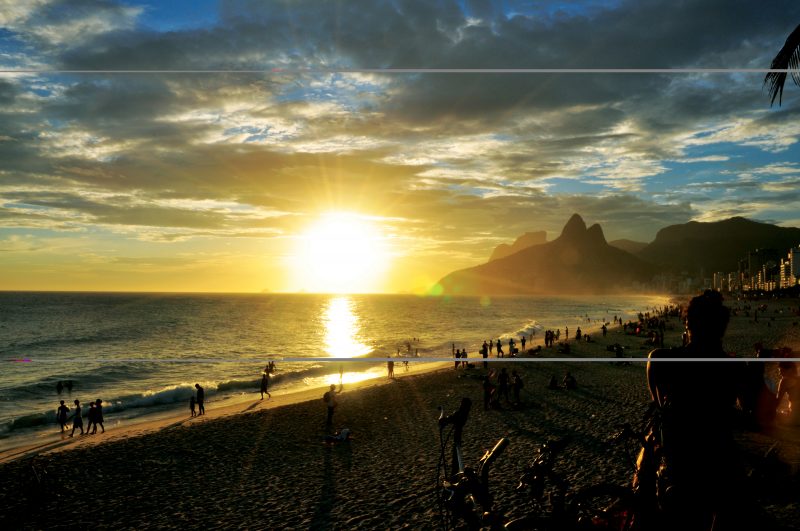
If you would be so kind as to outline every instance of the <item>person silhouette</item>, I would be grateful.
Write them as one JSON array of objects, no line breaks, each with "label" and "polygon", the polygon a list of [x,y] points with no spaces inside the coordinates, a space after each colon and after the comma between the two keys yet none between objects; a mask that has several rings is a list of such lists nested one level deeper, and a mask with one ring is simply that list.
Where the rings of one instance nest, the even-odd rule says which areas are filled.
[{"label": "person silhouette", "polygon": [[66,427],[67,419],[69,411],[69,407],[65,405],[65,401],[61,400],[59,406],[57,410],[57,419],[59,423],[62,433],[65,433]]},{"label": "person silhouette", "polygon": [[205,411],[204,406],[204,389],[199,383],[195,383],[195,387],[197,391],[196,396],[196,401],[198,408],[198,416],[204,415]]},{"label": "person silhouette", "polygon": [[263,371],[260,388],[261,396],[261,400],[263,400],[265,392],[268,396],[268,398],[271,398],[271,394],[268,391],[269,375],[269,371]]},{"label": "person silhouette", "polygon": [[[89,404],[90,408],[87,414],[87,424],[85,434],[89,434],[96,433],[96,406],[95,402],[90,401]],[[94,432],[89,431],[94,425]]]},{"label": "person silhouette", "polygon": [[104,433],[103,417],[102,406],[102,400],[98,398],[95,402],[95,417],[94,428],[92,432],[93,434],[96,433],[97,425],[99,424],[101,428],[101,433]]},{"label": "person silhouette", "polygon": [[82,420],[80,403],[78,399],[74,399],[74,406],[75,404],[74,412],[71,418],[73,422],[72,425],[72,431],[69,437],[73,437],[75,432],[76,428],[80,428],[80,434],[83,435],[84,434],[83,425],[83,420]]},{"label": "person silhouette", "polygon": [[326,426],[331,428],[332,424],[333,415],[338,403],[336,399],[336,388],[335,384],[331,384],[329,389],[323,396],[323,401],[325,402],[327,409]]},{"label": "person silhouette", "polygon": [[650,352],[647,367],[647,382],[652,397],[660,410],[662,442],[661,446],[671,485],[669,509],[664,513],[666,528],[705,531],[712,528],[716,530],[758,528],[754,520],[754,509],[746,493],[744,467],[734,441],[732,429],[738,387],[744,379],[743,364],[703,362],[659,362],[659,358],[700,358],[723,359],[728,357],[721,344],[731,315],[719,292],[707,289],[703,294],[691,299],[686,312],[687,346],[668,349],[656,349]]}]

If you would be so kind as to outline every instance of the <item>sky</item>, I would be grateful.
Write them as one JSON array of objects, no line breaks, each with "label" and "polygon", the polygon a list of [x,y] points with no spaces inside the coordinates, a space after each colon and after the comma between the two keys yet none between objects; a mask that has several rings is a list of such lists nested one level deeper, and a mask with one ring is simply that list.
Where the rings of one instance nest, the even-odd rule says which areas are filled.
[{"label": "sky", "polygon": [[800,19],[797,0],[751,1],[734,0],[412,1],[226,1],[0,0],[0,290],[183,291],[220,292],[346,291],[424,293],[446,273],[485,262],[495,247],[530,231],[546,230],[552,240],[574,212],[603,227],[606,238],[649,242],[667,225],[740,216],[784,226],[800,226],[800,88],[787,81],[782,104],[770,107],[761,73],[424,73],[423,69],[587,69],[766,68]]}]

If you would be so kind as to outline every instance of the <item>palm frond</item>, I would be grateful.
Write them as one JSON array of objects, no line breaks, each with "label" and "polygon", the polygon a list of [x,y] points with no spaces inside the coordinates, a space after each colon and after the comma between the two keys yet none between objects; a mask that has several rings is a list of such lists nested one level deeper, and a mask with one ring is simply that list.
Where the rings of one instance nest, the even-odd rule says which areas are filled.
[{"label": "palm frond", "polygon": [[[800,66],[800,24],[796,29],[790,34],[782,48],[774,58],[770,66],[770,70],[791,70],[791,75],[794,82],[800,87],[800,72],[797,71]],[[781,106],[783,89],[787,76],[785,72],[769,72],[765,77],[764,84],[769,86],[770,105],[772,106],[776,97]]]}]

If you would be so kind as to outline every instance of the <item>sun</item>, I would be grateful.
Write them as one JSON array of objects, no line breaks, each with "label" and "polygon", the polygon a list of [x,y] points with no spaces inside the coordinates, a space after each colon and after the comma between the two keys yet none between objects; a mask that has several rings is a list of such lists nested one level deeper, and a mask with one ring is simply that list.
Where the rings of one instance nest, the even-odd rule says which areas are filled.
[{"label": "sun", "polygon": [[292,266],[295,285],[306,292],[325,293],[363,293],[383,291],[382,283],[390,258],[385,237],[381,232],[373,219],[368,216],[344,212],[330,212],[322,215],[298,237]]}]

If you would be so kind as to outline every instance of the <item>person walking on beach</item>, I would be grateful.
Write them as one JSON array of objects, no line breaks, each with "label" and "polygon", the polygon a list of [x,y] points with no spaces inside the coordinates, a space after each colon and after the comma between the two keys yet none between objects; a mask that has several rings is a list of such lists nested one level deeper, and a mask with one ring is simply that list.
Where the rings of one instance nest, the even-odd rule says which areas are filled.
[{"label": "person walking on beach", "polygon": [[496,345],[497,353],[497,357],[500,358],[504,357],[504,353],[502,349],[502,344],[500,339],[498,339]]},{"label": "person walking on beach", "polygon": [[69,407],[65,405],[65,401],[61,399],[60,404],[57,410],[57,419],[60,425],[62,434],[65,432],[66,428],[67,419],[69,411]]},{"label": "person walking on beach", "polygon": [[521,340],[521,346],[523,354],[525,351],[526,341],[526,337],[523,333]]},{"label": "person walking on beach", "polygon": [[96,424],[95,426],[96,418],[96,406],[95,402],[89,402],[90,408],[87,414],[87,424],[85,434],[92,434],[91,429],[93,425],[96,433]]},{"label": "person walking on beach", "polygon": [[654,401],[667,415],[662,415],[661,426],[663,456],[669,471],[671,495],[669,509],[664,513],[666,528],[696,531],[746,529],[760,528],[755,521],[753,505],[747,501],[754,498],[746,492],[745,471],[733,435],[737,387],[743,379],[743,365],[736,363],[660,363],[658,358],[728,358],[722,344],[731,311],[723,305],[722,295],[718,291],[706,290],[703,294],[691,299],[686,312],[688,343],[685,347],[650,351],[647,367],[648,388]]},{"label": "person walking on beach", "polygon": [[204,389],[199,383],[195,383],[195,387],[197,391],[196,397],[196,401],[198,408],[198,416],[205,414],[204,403]]},{"label": "person walking on beach", "polygon": [[323,400],[326,405],[327,411],[326,423],[326,427],[330,428],[332,425],[332,421],[335,410],[338,404],[336,397],[336,388],[335,384],[331,384],[329,389],[323,396]]},{"label": "person walking on beach", "polygon": [[262,374],[261,385],[260,383],[261,400],[263,400],[265,392],[268,396],[268,398],[271,398],[271,394],[268,392],[269,376],[269,372],[265,370]]},{"label": "person walking on beach", "polygon": [[390,359],[387,363],[387,368],[388,376],[389,380],[394,378],[394,361]]},{"label": "person walking on beach", "polygon": [[95,418],[94,427],[92,433],[96,433],[97,425],[99,424],[101,428],[101,433],[104,433],[103,417],[102,408],[102,399],[97,399],[95,403]]},{"label": "person walking on beach", "polygon": [[189,404],[190,408],[190,414],[191,418],[196,416],[196,411],[195,404],[196,404],[194,395],[193,394],[190,398]]},{"label": "person walking on beach", "polygon": [[83,420],[82,420],[80,403],[78,399],[74,399],[74,404],[75,406],[73,415],[71,416],[72,422],[72,431],[69,437],[73,437],[75,432],[76,428],[80,428],[80,435],[84,435],[83,424]]}]

